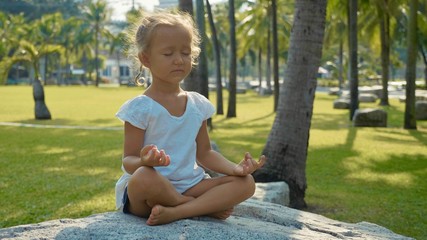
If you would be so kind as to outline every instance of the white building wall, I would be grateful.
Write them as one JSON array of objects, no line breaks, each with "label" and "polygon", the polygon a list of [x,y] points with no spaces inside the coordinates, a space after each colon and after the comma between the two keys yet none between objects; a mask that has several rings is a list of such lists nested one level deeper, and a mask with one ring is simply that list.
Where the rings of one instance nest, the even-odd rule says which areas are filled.
[{"label": "white building wall", "polygon": [[159,0],[159,5],[156,6],[156,8],[160,8],[162,9],[178,7],[179,3],[179,1],[177,0]]}]

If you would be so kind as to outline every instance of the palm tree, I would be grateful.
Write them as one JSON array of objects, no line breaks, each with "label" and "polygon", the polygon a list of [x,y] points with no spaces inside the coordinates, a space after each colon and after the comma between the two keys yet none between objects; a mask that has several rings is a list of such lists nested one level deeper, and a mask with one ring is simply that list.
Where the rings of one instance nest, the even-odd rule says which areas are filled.
[{"label": "palm tree", "polygon": [[349,42],[349,48],[350,78],[350,113],[349,117],[352,121],[355,111],[359,108],[358,95],[358,65],[357,42],[357,10],[358,12],[357,4],[357,0],[349,0],[348,10]]},{"label": "palm tree", "polygon": [[[261,95],[263,72],[262,64],[263,55],[269,52],[264,53],[263,49],[269,49],[270,41],[268,37],[270,30],[270,21],[268,11],[269,5],[268,1],[257,1],[255,2],[248,2],[248,8],[242,13],[237,33],[239,37],[240,46],[238,52],[239,57],[242,57],[250,51],[251,49],[258,52],[258,68],[259,88],[259,92]],[[266,75],[267,82],[267,86],[270,87],[270,83],[269,81],[270,77],[269,64],[265,67],[267,68]],[[267,60],[269,57],[267,55]]]},{"label": "palm tree", "polygon": [[179,9],[182,11],[189,13],[191,15],[193,15],[193,1],[191,0],[179,0]]},{"label": "palm tree", "polygon": [[108,17],[107,4],[105,0],[98,0],[95,2],[91,2],[85,9],[84,15],[86,20],[91,24],[92,24],[95,43],[95,60],[96,80],[95,85],[98,86],[100,81],[99,70],[99,39],[100,35],[104,33],[104,29],[103,28],[104,24]]},{"label": "palm tree", "polygon": [[378,14],[379,21],[380,27],[381,51],[382,78],[382,92],[380,100],[380,105],[385,106],[389,106],[388,93],[389,70],[390,62],[390,21],[389,4],[388,0],[378,0],[376,6]]},{"label": "palm tree", "polygon": [[207,98],[209,98],[208,77],[208,70],[206,50],[206,37],[205,22],[205,18],[204,1],[196,1],[196,21],[201,38],[200,46],[201,50],[197,67],[197,76],[199,84],[199,92]]},{"label": "palm tree", "polygon": [[13,56],[4,58],[0,63],[0,78],[6,78],[9,71],[13,65],[19,62],[26,62],[32,65],[32,68],[34,72],[34,77],[32,85],[33,87],[33,95],[35,103],[35,119],[51,119],[51,115],[45,103],[44,92],[43,86],[40,79],[39,74],[39,63],[41,58],[48,54],[60,52],[62,50],[61,46],[57,45],[52,45],[46,44],[37,46],[25,40],[21,40],[19,43],[19,50],[15,52]]},{"label": "palm tree", "polygon": [[[25,22],[24,14],[12,15],[7,16],[4,12],[0,12],[0,42],[1,40],[0,49],[0,61],[4,60],[5,58],[13,56],[19,49],[19,40],[28,36],[27,32],[29,28],[32,28],[27,24]],[[4,75],[6,76],[2,78],[0,76],[0,84],[6,84],[8,75]],[[4,69],[0,69],[0,73]],[[16,77],[19,78],[19,75]],[[16,72],[19,73],[19,71]]]},{"label": "palm tree", "polygon": [[0,11],[0,40],[3,44],[0,44],[0,61],[5,57],[11,54],[16,50],[18,42],[20,37],[24,36],[25,32],[26,32],[25,27],[20,27],[25,25],[25,20],[22,14],[18,15],[9,15],[9,16],[4,13]]},{"label": "palm tree", "polygon": [[236,30],[234,4],[234,0],[229,0],[229,11],[230,33],[230,54],[229,77],[229,97],[227,114],[227,118],[236,117],[236,74],[237,67],[236,48],[237,50],[236,43]]},{"label": "palm tree", "polygon": [[[62,27],[63,23],[63,18],[61,13],[58,12],[53,14],[43,15],[40,19],[36,20],[34,25],[35,27],[31,29],[31,33],[30,35],[32,40],[38,43],[47,44],[54,44],[58,37]],[[49,60],[49,55],[47,54],[43,57],[42,76],[45,86],[47,83],[47,79]]]},{"label": "palm tree", "polygon": [[[76,28],[80,27],[79,26],[79,23],[77,19],[73,17],[70,18],[65,20],[62,24],[59,35],[59,39],[57,41],[64,49],[65,66],[66,72],[66,77],[67,79],[71,78],[70,63],[69,64],[70,59],[70,55],[72,51],[73,44],[73,40],[75,39]],[[59,77],[58,84],[62,83],[62,74],[60,74]]]},{"label": "palm tree", "polygon": [[[239,42],[238,56],[241,57],[252,52],[257,52],[258,58],[257,62],[258,68],[259,90],[261,91],[263,72],[263,61],[264,55],[266,60],[265,74],[268,90],[271,91],[271,71],[270,65],[271,53],[273,53],[273,73],[275,94],[275,100],[278,95],[278,68],[276,73],[274,66],[276,60],[278,65],[280,55],[283,60],[287,58],[285,53],[288,43],[290,28],[290,22],[288,16],[292,14],[288,10],[294,6],[286,0],[275,1],[276,14],[278,13],[281,15],[275,17],[277,21],[276,25],[280,25],[280,31],[276,31],[277,36],[277,45],[275,48],[274,43],[275,33],[272,33],[274,26],[273,6],[270,2],[270,0],[259,1],[247,2],[245,10],[238,15],[240,22],[237,29],[237,34]],[[277,54],[277,60],[274,59],[275,58],[274,54]],[[270,40],[272,34],[273,42]],[[270,50],[273,44],[273,51]],[[262,49],[268,49],[265,51]]]},{"label": "palm tree", "polygon": [[121,54],[123,50],[125,35],[125,33],[121,32],[114,34],[109,32],[106,34],[107,40],[106,45],[110,46],[109,47],[109,53],[110,55],[114,55],[116,59],[117,68],[119,72],[118,76],[118,80],[119,84],[121,82],[120,77],[120,60]]},{"label": "palm tree", "polygon": [[[197,74],[196,69],[193,68],[189,75],[184,81],[183,86],[184,84],[184,89],[188,91],[193,91],[200,92]],[[179,3],[179,9],[184,12],[186,12],[191,15],[194,16],[193,11],[193,4],[192,0],[180,0]]]},{"label": "palm tree", "polygon": [[278,54],[278,39],[277,18],[277,0],[272,0],[271,8],[272,14],[272,24],[273,44],[273,68],[274,88],[274,113],[277,109],[279,93],[279,71],[278,67],[279,63]]},{"label": "palm tree", "polygon": [[408,44],[407,49],[407,58],[406,81],[406,99],[405,103],[404,126],[405,129],[416,129],[415,106],[415,88],[416,68],[417,46],[417,18],[418,4],[418,0],[410,0],[410,9],[408,25],[407,40]]},{"label": "palm tree", "polygon": [[[380,98],[380,105],[385,106],[389,106],[388,91],[388,84],[390,77],[390,60],[392,40],[392,27],[395,26],[394,16],[400,6],[399,1],[395,0],[373,0],[370,2],[363,2],[360,7],[363,8],[360,22],[366,23],[361,28],[361,30],[367,37],[370,42],[375,44],[378,40],[373,38],[379,37],[376,33],[379,25],[379,35],[381,66],[382,91]],[[371,8],[373,4],[376,8]]]},{"label": "palm tree", "polygon": [[422,58],[424,65],[424,83],[427,88],[427,2],[424,1],[419,3],[420,5],[418,17],[417,21],[418,21],[417,25],[419,30],[418,33],[419,33],[418,38],[418,44]]},{"label": "palm tree", "polygon": [[348,28],[346,18],[346,10],[348,6],[347,1],[330,1],[327,6],[327,22],[325,32],[324,55],[326,55],[330,49],[330,54],[332,59],[327,64],[333,67],[336,73],[336,77],[338,78],[338,82],[339,94],[341,95],[344,86],[344,44],[348,41],[348,37],[347,32]]},{"label": "palm tree", "polygon": [[85,85],[87,84],[86,75],[88,71],[88,59],[92,57],[93,55],[93,48],[92,44],[94,41],[95,36],[91,33],[90,24],[85,21],[81,20],[80,20],[78,24],[77,23],[78,26],[75,31],[75,35],[73,39],[72,50],[76,56],[80,57],[81,61],[81,64],[85,74],[82,75],[82,80]]},{"label": "palm tree", "polygon": [[209,24],[211,31],[211,36],[213,44],[214,50],[215,65],[216,81],[216,92],[217,96],[216,97],[217,101],[216,103],[217,107],[216,108],[217,114],[221,115],[224,113],[223,110],[223,103],[222,86],[221,67],[221,63],[220,48],[215,25],[212,12],[211,7],[209,0],[206,0],[207,11],[208,15]]},{"label": "palm tree", "polygon": [[290,41],[289,54],[284,83],[281,87],[276,116],[265,147],[262,153],[267,156],[268,160],[265,166],[253,174],[257,182],[286,181],[290,190],[290,207],[301,209],[307,207],[304,199],[306,186],[305,170],[310,126],[317,80],[316,79],[322,53],[322,47],[325,23],[326,7],[326,0],[311,1],[307,0],[296,0],[295,5],[295,16]]}]

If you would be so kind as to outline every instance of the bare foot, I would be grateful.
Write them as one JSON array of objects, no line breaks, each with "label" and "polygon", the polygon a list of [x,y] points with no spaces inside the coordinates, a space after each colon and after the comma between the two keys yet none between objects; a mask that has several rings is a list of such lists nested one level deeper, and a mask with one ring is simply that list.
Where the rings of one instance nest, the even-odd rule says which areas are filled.
[{"label": "bare foot", "polygon": [[173,213],[174,213],[173,209],[172,208],[164,207],[160,205],[157,205],[152,208],[151,213],[147,221],[146,220],[147,225],[152,225],[150,226],[166,224],[172,222],[176,220],[176,218]]},{"label": "bare foot", "polygon": [[231,213],[232,215],[234,209],[232,208],[229,209],[215,213],[208,215],[210,217],[215,218],[220,220],[224,220],[231,216]]},{"label": "bare foot", "polygon": [[165,206],[168,207],[174,207],[185,203],[191,201],[195,199],[195,198],[191,196],[187,196],[179,194],[175,200],[175,201],[172,202],[168,204],[166,204],[159,202],[152,202],[148,200],[146,200],[146,204],[150,207],[152,208],[155,206],[160,204]]}]

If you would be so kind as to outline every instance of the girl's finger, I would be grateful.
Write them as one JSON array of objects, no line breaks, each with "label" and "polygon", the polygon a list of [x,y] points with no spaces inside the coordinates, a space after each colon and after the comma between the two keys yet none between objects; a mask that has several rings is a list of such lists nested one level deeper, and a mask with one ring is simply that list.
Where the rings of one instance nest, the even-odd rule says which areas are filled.
[{"label": "girl's finger", "polygon": [[266,158],[263,154],[259,159],[257,166],[258,164],[258,168],[260,168],[264,165],[266,161]]},{"label": "girl's finger", "polygon": [[141,157],[142,156],[144,156],[150,153],[148,152],[153,149],[154,145],[148,145],[144,147],[143,147],[140,152]]}]

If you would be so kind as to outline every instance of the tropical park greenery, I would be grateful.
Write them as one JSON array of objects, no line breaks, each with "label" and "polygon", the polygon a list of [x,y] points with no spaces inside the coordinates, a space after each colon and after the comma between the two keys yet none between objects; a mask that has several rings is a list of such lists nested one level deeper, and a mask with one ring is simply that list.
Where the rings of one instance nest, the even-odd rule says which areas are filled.
[{"label": "tropical park greenery", "polygon": [[[291,199],[291,206],[346,222],[368,221],[384,226],[398,233],[420,239],[427,236],[427,223],[425,217],[427,206],[426,164],[427,122],[409,119],[415,99],[410,95],[403,103],[394,98],[389,98],[387,90],[390,82],[403,83],[410,92],[427,87],[427,45],[427,5],[426,1],[378,0],[354,1],[321,1],[285,0],[229,1],[213,5],[206,1],[197,1],[194,16],[205,40],[198,68],[184,83],[185,89],[198,91],[209,97],[218,110],[211,123],[211,136],[225,156],[235,161],[240,160],[242,151],[257,153],[265,152],[271,142],[269,134],[284,111],[283,95],[301,95],[302,99],[317,86],[337,87],[341,90],[360,86],[383,85],[383,93],[379,103],[359,103],[353,99],[358,108],[382,108],[388,112],[387,128],[355,128],[349,118],[349,111],[333,109],[332,102],[337,97],[318,92],[309,95],[309,111],[301,114],[311,117],[305,122],[309,129],[302,142],[305,147],[301,159],[303,167],[303,187],[296,186],[299,197]],[[125,33],[141,12],[134,8],[127,12],[127,21],[110,21],[111,10],[104,0],[55,0],[33,1],[20,0],[8,1],[0,0],[0,105],[0,158],[1,172],[0,211],[1,227],[38,222],[56,218],[81,217],[96,213],[114,210],[114,184],[119,176],[122,138],[121,123],[114,118],[114,113],[124,101],[142,92],[141,88],[127,86],[99,87],[110,82],[100,74],[109,55],[118,60],[126,52]],[[308,70],[322,66],[330,75],[297,83],[287,66],[295,63],[296,56],[307,54]],[[309,14],[313,29],[295,27],[295,15],[302,17],[310,4],[326,14]],[[247,83],[258,82],[258,90],[237,94],[236,81]],[[304,36],[321,48],[322,53],[307,45],[301,45],[304,41],[294,39],[295,35]],[[288,169],[289,155],[269,162]],[[179,1],[179,9],[193,12],[192,0]],[[208,78],[216,78],[216,90],[208,92]],[[83,69],[84,74],[77,79],[72,74],[72,68]],[[272,177],[292,183],[293,179],[278,175]],[[227,115],[223,116],[223,101],[228,101]],[[282,127],[300,129],[289,123]],[[418,57],[418,66],[409,56]],[[228,79],[223,90],[223,79]],[[296,188],[291,184],[291,194]],[[279,85],[284,75],[284,84]]]},{"label": "tropical park greenery", "polygon": [[[6,86],[0,88],[1,121],[22,124],[35,124],[40,127],[0,126],[0,162],[1,194],[0,203],[1,228],[61,218],[76,218],[107,211],[114,211],[114,185],[120,174],[123,135],[121,122],[114,118],[114,114],[124,101],[144,91],[137,87],[101,88],[78,86],[62,87],[46,86],[46,97],[54,117],[49,121],[33,119],[33,105],[30,88],[26,86]],[[404,104],[395,99],[390,100],[391,106],[383,107],[389,114],[389,126],[385,128],[354,128],[347,119],[348,111],[333,109],[331,104],[335,98],[324,93],[317,93],[315,102],[307,164],[307,188],[306,199],[308,206],[305,210],[346,222],[372,222],[388,228],[397,233],[421,239],[427,235],[426,226],[427,173],[426,169],[427,121],[418,121],[418,130],[406,130],[402,129]],[[210,134],[222,153],[230,159],[236,161],[240,160],[243,150],[258,154],[262,150],[275,114],[269,108],[273,106],[272,97],[260,97],[254,92],[237,95],[238,106],[236,119],[218,115],[213,116],[213,129]],[[216,101],[216,92],[209,92],[212,103]],[[376,103],[365,103],[361,107],[376,107]]]}]

